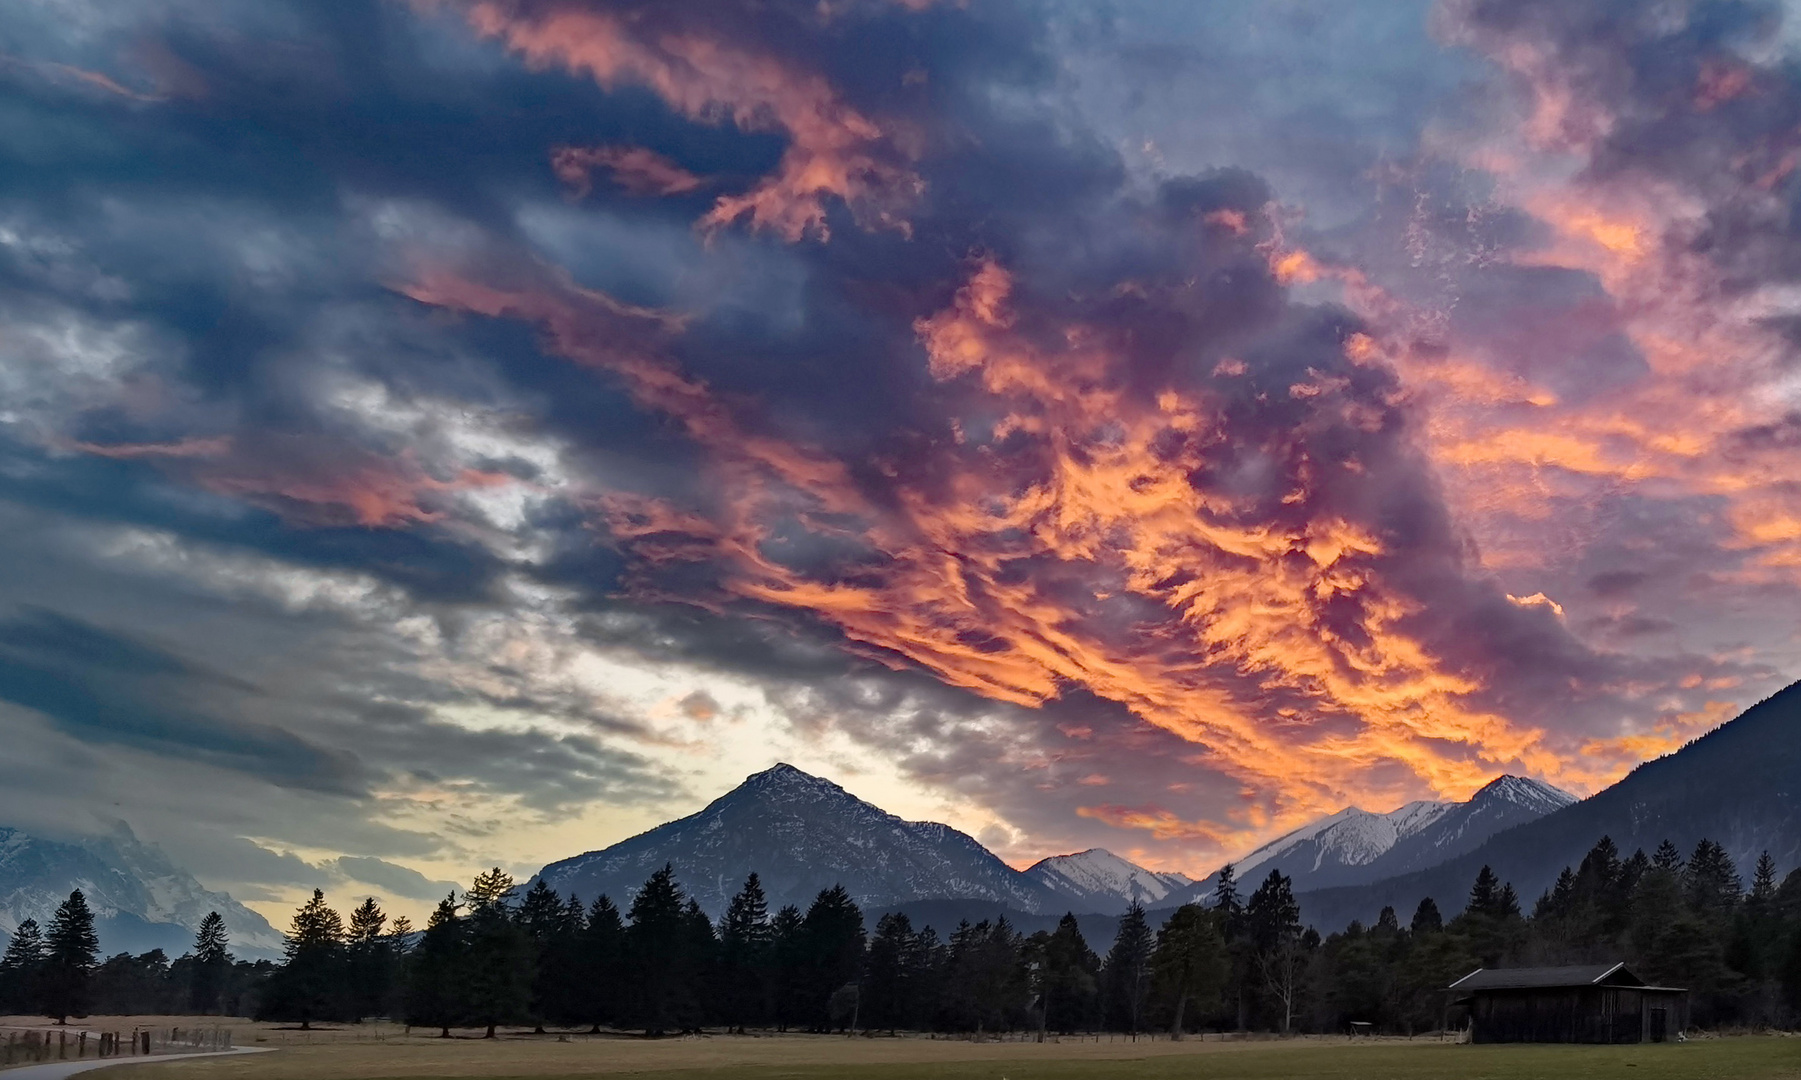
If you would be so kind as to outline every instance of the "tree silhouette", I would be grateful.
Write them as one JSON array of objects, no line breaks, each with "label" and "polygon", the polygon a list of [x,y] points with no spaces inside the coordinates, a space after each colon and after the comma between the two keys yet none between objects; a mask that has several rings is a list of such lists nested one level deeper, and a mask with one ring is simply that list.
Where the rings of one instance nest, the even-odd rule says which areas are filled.
[{"label": "tree silhouette", "polygon": [[222,918],[217,911],[211,911],[202,921],[195,938],[190,993],[190,1005],[197,1013],[208,1014],[218,1009],[225,981],[229,977],[232,961],[229,951],[229,936]]},{"label": "tree silhouette", "polygon": [[1203,911],[1197,904],[1180,906],[1158,932],[1151,963],[1155,985],[1166,998],[1174,1003],[1171,1031],[1172,1038],[1179,1040],[1183,1033],[1187,1007],[1191,1001],[1201,1004],[1209,1003],[1219,994],[1229,969],[1223,938],[1219,932],[1217,914]]},{"label": "tree silhouette", "polygon": [[0,961],[0,1009],[16,1013],[35,1012],[38,1006],[40,981],[46,956],[43,938],[38,923],[28,917],[17,926]]},{"label": "tree silhouette", "polygon": [[1135,1036],[1142,1028],[1143,1015],[1150,983],[1150,962],[1155,942],[1142,905],[1134,901],[1121,918],[1115,940],[1104,962],[1102,971],[1107,1007],[1113,1021]]},{"label": "tree silhouette", "polygon": [[40,993],[44,1013],[64,1025],[70,1015],[85,1016],[89,1001],[91,980],[98,958],[99,943],[94,924],[94,917],[82,892],[76,889],[55,911],[45,938],[45,954],[40,977]]}]

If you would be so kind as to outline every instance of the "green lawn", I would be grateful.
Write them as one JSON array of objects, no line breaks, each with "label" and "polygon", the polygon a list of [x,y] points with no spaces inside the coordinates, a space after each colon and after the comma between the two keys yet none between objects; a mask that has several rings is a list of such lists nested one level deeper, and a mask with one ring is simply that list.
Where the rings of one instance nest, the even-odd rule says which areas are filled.
[{"label": "green lawn", "polygon": [[1801,1077],[1801,1038],[1751,1037],[1634,1047],[1518,1045],[1496,1046],[1427,1046],[1353,1045],[1271,1049],[1180,1057],[1050,1062],[1004,1061],[938,1063],[736,1067],[720,1069],[656,1071],[658,1080],[821,1080],[853,1076],[863,1080],[1195,1080],[1588,1080],[1794,1080]]}]

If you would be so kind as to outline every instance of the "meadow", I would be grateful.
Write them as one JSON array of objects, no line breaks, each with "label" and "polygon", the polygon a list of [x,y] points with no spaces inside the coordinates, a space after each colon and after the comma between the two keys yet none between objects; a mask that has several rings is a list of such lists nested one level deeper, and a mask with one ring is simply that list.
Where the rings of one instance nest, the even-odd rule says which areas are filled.
[{"label": "meadow", "polygon": [[1429,1039],[1314,1037],[1287,1039],[1088,1040],[983,1042],[914,1036],[883,1038],[801,1035],[705,1036],[651,1040],[628,1036],[536,1035],[518,1029],[484,1041],[473,1030],[447,1040],[381,1023],[302,1032],[286,1026],[236,1022],[237,1045],[279,1047],[280,1053],[109,1069],[107,1080],[445,1080],[518,1077],[545,1080],[644,1075],[660,1080],[806,1080],[854,1077],[876,1080],[1533,1080],[1801,1080],[1801,1038],[1765,1035],[1697,1039],[1688,1043],[1621,1047],[1537,1046],[1469,1046]]}]

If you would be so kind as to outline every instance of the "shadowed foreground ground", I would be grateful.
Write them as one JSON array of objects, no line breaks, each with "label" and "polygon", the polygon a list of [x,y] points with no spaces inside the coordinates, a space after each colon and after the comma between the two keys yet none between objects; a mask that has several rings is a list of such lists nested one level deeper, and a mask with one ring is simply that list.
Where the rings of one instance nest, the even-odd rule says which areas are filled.
[{"label": "shadowed foreground ground", "polygon": [[883,1080],[1394,1080],[1801,1080],[1801,1037],[1763,1036],[1699,1040],[1687,1044],[1632,1047],[1511,1046],[1477,1047],[1425,1041],[1318,1038],[1271,1041],[987,1043],[911,1037],[864,1039],[821,1036],[707,1037],[649,1041],[627,1037],[558,1037],[514,1034],[492,1041],[407,1036],[397,1027],[370,1025],[308,1033],[239,1022],[239,1045],[282,1046],[280,1054],[124,1067],[101,1074],[108,1080],[427,1080],[459,1078],[570,1078],[654,1074],[655,1080],[807,1080],[852,1077]]}]

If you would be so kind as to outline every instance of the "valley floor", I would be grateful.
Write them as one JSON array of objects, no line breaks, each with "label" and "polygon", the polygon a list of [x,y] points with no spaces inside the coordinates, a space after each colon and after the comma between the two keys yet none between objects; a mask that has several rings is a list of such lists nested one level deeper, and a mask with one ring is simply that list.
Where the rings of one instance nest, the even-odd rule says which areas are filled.
[{"label": "valley floor", "polygon": [[883,1080],[1445,1080],[1801,1080],[1801,1037],[1766,1036],[1699,1039],[1686,1044],[1631,1047],[1465,1046],[1431,1040],[1307,1037],[1288,1040],[1124,1040],[978,1043],[941,1037],[855,1038],[799,1035],[705,1036],[650,1041],[628,1036],[536,1036],[514,1029],[489,1042],[468,1031],[448,1041],[385,1024],[335,1026],[304,1033],[288,1026],[187,1018],[96,1020],[88,1027],[230,1025],[239,1046],[280,1047],[280,1052],[244,1057],[118,1066],[95,1075],[110,1080],[446,1080],[509,1077],[544,1079],[648,1075],[657,1080],[826,1080],[849,1076]]}]

